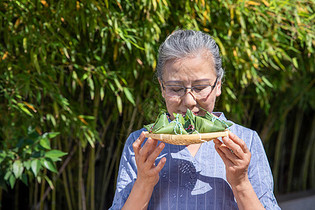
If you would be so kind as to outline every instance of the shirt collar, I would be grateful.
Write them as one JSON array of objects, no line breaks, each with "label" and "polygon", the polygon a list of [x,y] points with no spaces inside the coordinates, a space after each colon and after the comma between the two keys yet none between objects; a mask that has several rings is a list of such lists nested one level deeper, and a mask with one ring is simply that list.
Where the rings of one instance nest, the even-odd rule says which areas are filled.
[{"label": "shirt collar", "polygon": [[225,120],[226,121],[227,120],[223,112],[212,112],[212,114],[214,114],[216,116],[221,120]]}]

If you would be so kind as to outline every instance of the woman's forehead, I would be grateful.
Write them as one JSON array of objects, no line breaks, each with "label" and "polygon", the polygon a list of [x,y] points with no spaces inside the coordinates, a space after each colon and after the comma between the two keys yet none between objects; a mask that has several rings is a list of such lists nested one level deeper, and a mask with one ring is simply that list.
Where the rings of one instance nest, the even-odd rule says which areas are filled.
[{"label": "woman's forehead", "polygon": [[200,56],[196,56],[194,57],[187,57],[180,59],[173,60],[166,63],[164,67],[162,79],[165,81],[183,81],[198,82],[204,80],[211,80],[216,78],[216,74],[214,65],[211,59],[207,59],[204,57]]}]

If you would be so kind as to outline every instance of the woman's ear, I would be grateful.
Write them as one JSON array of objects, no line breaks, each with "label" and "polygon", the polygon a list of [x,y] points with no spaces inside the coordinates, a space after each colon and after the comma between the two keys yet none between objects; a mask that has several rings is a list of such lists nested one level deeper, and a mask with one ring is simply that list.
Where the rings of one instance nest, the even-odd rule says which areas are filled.
[{"label": "woman's ear", "polygon": [[216,85],[215,87],[216,89],[216,97],[220,96],[221,94],[221,84],[222,84],[221,80],[219,80]]}]

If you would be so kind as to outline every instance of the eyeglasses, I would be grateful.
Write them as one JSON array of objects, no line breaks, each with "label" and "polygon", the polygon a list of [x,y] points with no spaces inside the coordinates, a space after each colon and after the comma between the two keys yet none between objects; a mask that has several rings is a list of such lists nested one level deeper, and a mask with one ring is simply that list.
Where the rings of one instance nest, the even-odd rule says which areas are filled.
[{"label": "eyeglasses", "polygon": [[162,87],[165,91],[165,94],[169,96],[170,97],[183,97],[186,93],[188,88],[189,89],[190,89],[194,96],[198,99],[204,98],[208,97],[213,90],[217,83],[218,78],[216,78],[214,85],[197,85],[190,87],[186,87],[182,85],[164,85],[162,81]]}]

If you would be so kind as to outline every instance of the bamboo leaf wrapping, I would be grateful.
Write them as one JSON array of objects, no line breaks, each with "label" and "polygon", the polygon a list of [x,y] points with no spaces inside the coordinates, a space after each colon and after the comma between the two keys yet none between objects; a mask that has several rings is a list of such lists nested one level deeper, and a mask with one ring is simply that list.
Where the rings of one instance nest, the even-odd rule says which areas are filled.
[{"label": "bamboo leaf wrapping", "polygon": [[223,121],[208,112],[206,112],[205,116],[197,116],[192,113],[188,108],[185,117],[181,114],[174,113],[175,119],[171,121],[169,117],[167,112],[164,110],[161,111],[156,120],[155,123],[143,126],[151,133],[158,134],[187,134],[208,133],[222,131],[226,130],[233,123]]}]

